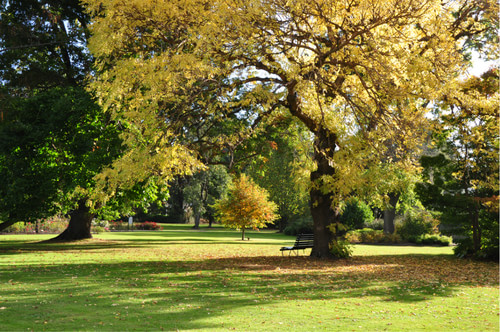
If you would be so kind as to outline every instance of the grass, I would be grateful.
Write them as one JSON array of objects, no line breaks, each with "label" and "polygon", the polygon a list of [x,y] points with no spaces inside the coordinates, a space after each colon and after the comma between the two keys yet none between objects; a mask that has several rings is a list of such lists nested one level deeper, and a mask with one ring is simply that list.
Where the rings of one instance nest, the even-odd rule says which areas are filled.
[{"label": "grass", "polygon": [[321,261],[302,256],[296,257],[280,256],[279,247],[293,243],[294,238],[270,232],[249,232],[250,241],[240,242],[238,233],[220,228],[194,231],[185,225],[173,225],[160,232],[99,233],[94,239],[71,244],[35,244],[54,235],[0,235],[0,329],[5,331],[84,330],[114,331],[173,330],[308,331],[316,330],[379,331],[499,331],[498,264],[455,259],[450,247],[435,247],[360,245],[354,247],[354,257],[348,260]]}]

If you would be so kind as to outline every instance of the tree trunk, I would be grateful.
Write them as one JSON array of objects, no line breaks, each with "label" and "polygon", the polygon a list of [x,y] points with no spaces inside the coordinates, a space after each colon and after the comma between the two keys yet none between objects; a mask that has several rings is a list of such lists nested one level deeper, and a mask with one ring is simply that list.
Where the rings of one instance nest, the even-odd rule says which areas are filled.
[{"label": "tree trunk", "polygon": [[478,203],[474,202],[474,208],[472,212],[472,221],[473,241],[473,245],[474,255],[478,253],[480,251],[481,245],[481,234],[479,222],[479,210]]},{"label": "tree trunk", "polygon": [[[326,175],[331,176],[335,174],[335,170],[331,165],[329,161],[333,154],[335,147],[336,137],[325,130],[319,130],[315,132],[314,153],[314,160],[317,165],[317,169],[311,173],[311,178],[312,188],[310,192],[311,204],[311,212],[314,224],[314,247],[311,252],[311,257],[324,258],[335,258],[330,251],[330,244],[334,238],[338,238],[338,234],[333,234],[328,228],[329,225],[338,221],[339,217],[338,212],[332,208],[333,202],[332,197],[332,193],[324,187],[322,177]],[[325,151],[330,151],[327,156]]]},{"label": "tree trunk", "polygon": [[243,227],[242,230],[242,241],[244,241],[245,235],[245,227]]},{"label": "tree trunk", "polygon": [[279,219],[278,226],[278,230],[281,234],[283,232],[286,227],[288,223],[288,216],[287,216],[281,215],[283,216]]},{"label": "tree trunk", "polygon": [[[330,244],[334,238],[338,238],[338,234],[334,234],[327,228],[330,224],[339,222],[338,211],[332,207],[334,192],[324,187],[322,176],[330,176],[335,174],[335,169],[329,162],[333,157],[336,148],[337,140],[337,136],[326,128],[323,123],[319,123],[301,110],[299,97],[295,88],[298,83],[295,79],[287,83],[288,94],[287,95],[286,104],[291,114],[299,119],[315,135],[314,146],[314,160],[318,169],[311,173],[312,188],[310,192],[311,203],[311,213],[313,218],[314,228],[314,247],[311,252],[311,257],[324,258],[336,258],[330,251]],[[336,88],[340,88],[346,78],[339,76],[333,84]]]},{"label": "tree trunk", "polygon": [[17,221],[17,219],[11,218],[10,220],[2,222],[1,224],[0,222],[0,232],[4,230],[8,227],[16,223]]},{"label": "tree trunk", "polygon": [[400,194],[390,193],[388,194],[389,198],[389,206],[386,207],[383,212],[384,218],[384,233],[387,234],[393,234],[395,230],[394,220],[396,215],[396,206],[399,199]]},{"label": "tree trunk", "polygon": [[71,241],[92,238],[91,231],[91,224],[94,214],[90,213],[90,208],[86,204],[86,200],[81,199],[78,203],[78,208],[70,213],[70,220],[67,229],[57,237],[52,240],[56,241]]},{"label": "tree trunk", "polygon": [[201,214],[197,212],[195,212],[194,220],[194,224],[193,229],[199,229],[200,224]]}]

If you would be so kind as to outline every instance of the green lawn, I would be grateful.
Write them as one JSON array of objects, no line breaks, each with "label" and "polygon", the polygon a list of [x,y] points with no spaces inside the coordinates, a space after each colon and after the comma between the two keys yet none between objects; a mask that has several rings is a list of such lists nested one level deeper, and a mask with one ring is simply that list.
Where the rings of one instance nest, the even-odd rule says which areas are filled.
[{"label": "green lawn", "polygon": [[0,235],[0,331],[81,330],[194,330],[287,331],[499,331],[498,264],[454,259],[450,247],[374,246],[359,245],[354,248],[354,257],[348,260],[328,261],[313,260],[305,256],[296,257],[280,256],[279,247],[293,243],[294,238],[269,232],[249,232],[250,241],[239,241],[239,233],[220,228],[194,231],[186,225],[170,226],[159,232],[131,232],[98,234],[95,239],[72,244],[40,244],[34,242],[54,237],[49,235]]}]

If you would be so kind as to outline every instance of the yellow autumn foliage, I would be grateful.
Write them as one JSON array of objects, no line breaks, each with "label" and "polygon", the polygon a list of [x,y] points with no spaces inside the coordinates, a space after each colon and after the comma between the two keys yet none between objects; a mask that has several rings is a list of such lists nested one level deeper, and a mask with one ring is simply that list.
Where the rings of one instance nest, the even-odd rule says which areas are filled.
[{"label": "yellow autumn foliage", "polygon": [[280,216],[276,213],[277,205],[273,202],[268,200],[268,194],[266,190],[258,186],[246,175],[242,174],[240,177],[235,179],[229,189],[228,196],[218,201],[214,206],[218,213],[222,224],[227,227],[244,230],[247,229],[257,229],[265,227],[267,224],[271,224]]},{"label": "yellow autumn foliage", "polygon": [[[186,152],[179,144],[172,129],[182,128],[185,116],[198,112],[200,121],[213,116],[223,117],[236,109],[257,111],[256,117],[265,117],[286,110],[305,124],[317,139],[316,151],[328,159],[335,174],[324,174],[316,185],[324,192],[334,193],[333,204],[337,204],[364,180],[359,175],[370,165],[381,163],[380,158],[391,147],[391,158],[415,173],[415,152],[421,146],[428,127],[426,114],[429,110],[427,101],[438,99],[444,92],[455,89],[467,66],[462,53],[463,37],[479,32],[485,27],[479,14],[473,14],[480,5],[492,12],[498,7],[495,1],[387,0],[150,0],[83,0],[93,18],[90,49],[96,58],[96,75],[90,78],[91,85],[104,108],[112,113],[114,118],[127,124],[127,144],[133,147],[140,140],[147,151],[161,133],[174,136],[158,150],[169,155],[169,149]],[[213,146],[234,146],[252,132],[248,129],[234,134],[221,134]],[[195,159],[184,153],[189,165],[195,165]],[[458,10],[463,16],[454,15]],[[185,158],[179,158],[179,166]]]}]

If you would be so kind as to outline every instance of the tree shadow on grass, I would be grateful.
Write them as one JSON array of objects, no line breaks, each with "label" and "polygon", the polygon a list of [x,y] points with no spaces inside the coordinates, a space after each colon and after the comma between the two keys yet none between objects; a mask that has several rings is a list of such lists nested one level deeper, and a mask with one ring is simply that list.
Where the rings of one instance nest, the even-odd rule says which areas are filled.
[{"label": "tree shadow on grass", "polygon": [[241,241],[240,239],[230,240],[218,238],[185,237],[179,236],[164,236],[157,238],[140,238],[142,237],[135,238],[128,233],[126,239],[102,239],[96,238],[70,242],[64,242],[47,240],[36,242],[17,241],[15,240],[0,241],[0,255],[10,254],[11,255],[25,252],[48,251],[71,251],[75,250],[90,251],[104,249],[144,248],[151,247],[179,245],[211,244],[226,245],[236,245],[240,244],[249,245],[276,245],[278,253],[281,246],[287,245],[288,241],[264,241],[264,239],[256,241]]},{"label": "tree shadow on grass", "polygon": [[[496,287],[498,283],[498,266],[467,262],[448,257],[390,256],[366,256],[334,261],[313,260],[307,257],[239,257],[207,259],[192,261],[141,261],[109,263],[60,264],[40,266],[21,265],[1,267],[0,281],[7,286],[0,289],[0,298],[16,300],[4,306],[13,307],[17,319],[21,321],[30,317],[54,324],[46,327],[54,329],[71,329],[64,321],[71,317],[74,324],[82,329],[119,330],[125,329],[156,330],[223,328],[212,321],[205,320],[209,315],[217,317],[238,309],[282,303],[287,306],[296,301],[343,301],[351,299],[360,300],[374,297],[381,301],[414,303],[437,297],[451,297],[458,287],[475,279],[475,285]],[[34,327],[29,322],[19,327],[23,329]],[[489,276],[480,280],[476,279],[479,273]],[[469,270],[472,266],[477,272]]]}]

